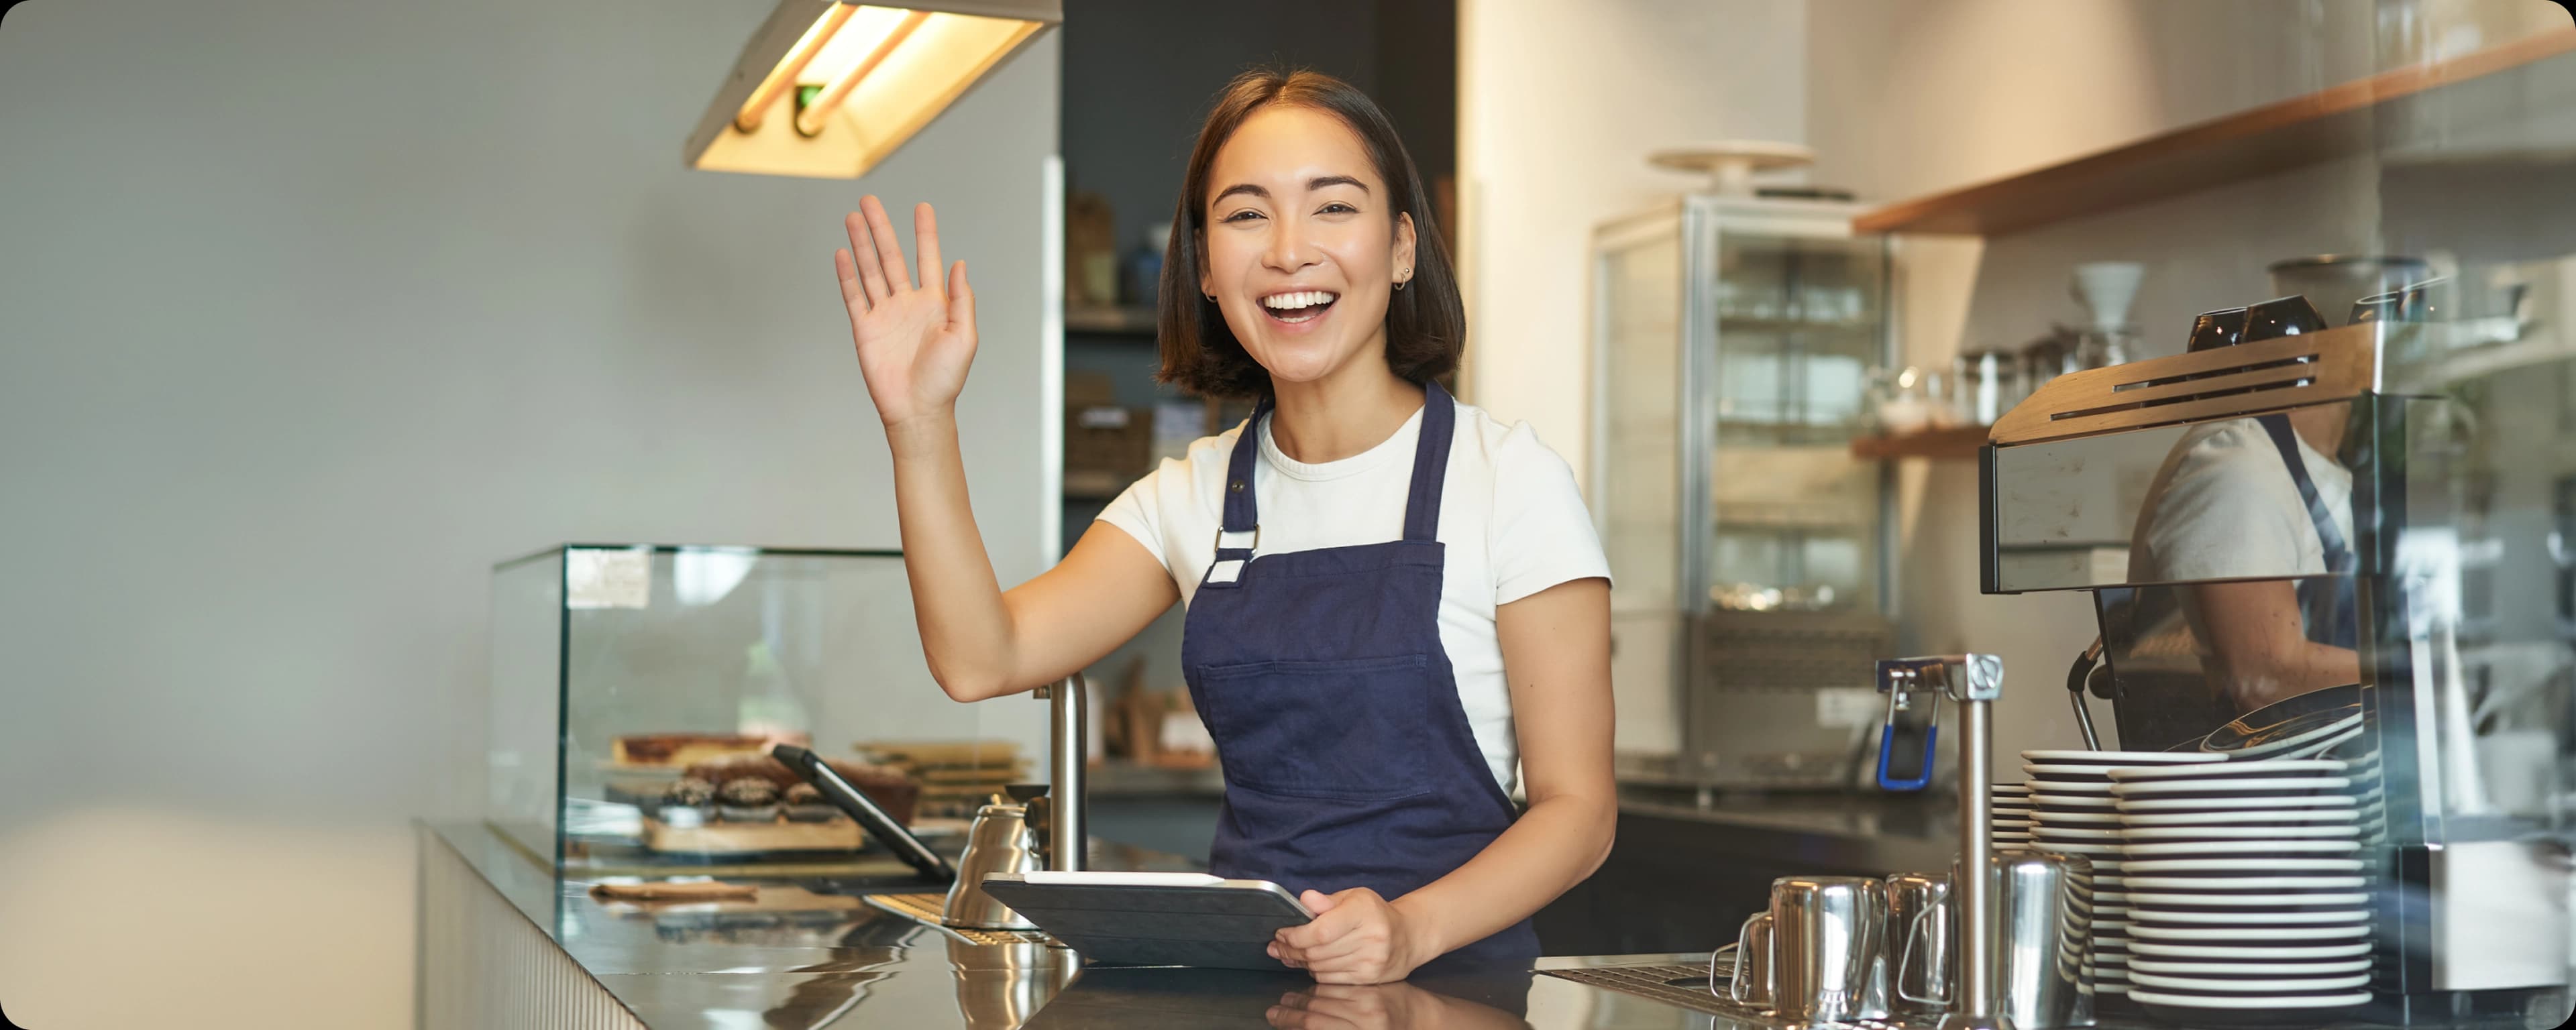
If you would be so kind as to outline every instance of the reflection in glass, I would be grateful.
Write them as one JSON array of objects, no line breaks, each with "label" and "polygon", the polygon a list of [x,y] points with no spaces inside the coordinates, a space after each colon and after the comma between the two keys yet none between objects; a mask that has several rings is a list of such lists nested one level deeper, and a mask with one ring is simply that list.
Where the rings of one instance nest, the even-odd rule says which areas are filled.
[{"label": "reflection in glass", "polygon": [[2308,691],[2360,682],[2356,635],[2357,554],[2352,550],[2352,475],[2338,459],[2350,417],[2341,404],[2193,425],[2176,441],[2143,499],[2128,559],[2132,582],[2189,584],[2172,589],[2139,591],[2125,617],[2133,653],[2138,639],[2187,633],[2215,706],[2228,719]]}]

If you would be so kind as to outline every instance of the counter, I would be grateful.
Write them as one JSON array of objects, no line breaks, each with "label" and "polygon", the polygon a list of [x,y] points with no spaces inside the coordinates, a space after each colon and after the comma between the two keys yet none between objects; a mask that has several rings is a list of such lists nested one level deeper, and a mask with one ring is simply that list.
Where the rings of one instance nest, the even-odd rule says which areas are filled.
[{"label": "counter", "polygon": [[[421,827],[420,1019],[427,1030],[504,1025],[709,1030],[1089,1028],[1263,1027],[1301,1024],[1448,1030],[1492,1028],[1662,1030],[1712,1027],[1709,1015],[1548,975],[1419,975],[1409,983],[1355,988],[1319,986],[1300,973],[1178,969],[1079,969],[1069,952],[1033,945],[978,945],[868,905],[844,891],[927,891],[927,885],[884,877],[865,883],[763,878],[758,902],[645,907],[592,899],[587,878],[562,876],[476,823]],[[1094,842],[1094,868],[1172,868],[1187,864],[1166,855]],[[1563,961],[1706,964],[1705,955]]]},{"label": "counter", "polygon": [[1732,942],[1743,918],[1766,905],[1772,879],[1799,874],[1880,876],[1899,871],[1946,871],[1956,850],[1956,803],[1952,795],[1715,792],[1643,783],[1622,783],[1616,846],[1601,869],[1535,917],[1544,949],[1551,954],[1610,954],[1704,952]]}]

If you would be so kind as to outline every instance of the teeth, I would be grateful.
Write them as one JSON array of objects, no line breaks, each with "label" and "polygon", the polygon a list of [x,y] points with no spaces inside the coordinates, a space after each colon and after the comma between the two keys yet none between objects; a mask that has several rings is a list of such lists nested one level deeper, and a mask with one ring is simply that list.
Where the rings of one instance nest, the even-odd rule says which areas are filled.
[{"label": "teeth", "polygon": [[1264,297],[1261,302],[1264,306],[1276,310],[1282,310],[1309,307],[1327,303],[1337,298],[1337,294],[1325,291],[1297,291]]}]

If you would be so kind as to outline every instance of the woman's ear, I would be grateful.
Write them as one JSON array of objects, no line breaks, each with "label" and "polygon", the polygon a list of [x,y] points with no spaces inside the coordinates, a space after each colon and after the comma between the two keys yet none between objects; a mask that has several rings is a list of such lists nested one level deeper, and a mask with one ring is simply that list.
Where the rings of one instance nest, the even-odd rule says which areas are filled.
[{"label": "woman's ear", "polygon": [[1399,286],[1409,282],[1415,272],[1416,236],[1414,225],[1410,213],[1400,213],[1397,220],[1391,256],[1394,270],[1392,282]]}]

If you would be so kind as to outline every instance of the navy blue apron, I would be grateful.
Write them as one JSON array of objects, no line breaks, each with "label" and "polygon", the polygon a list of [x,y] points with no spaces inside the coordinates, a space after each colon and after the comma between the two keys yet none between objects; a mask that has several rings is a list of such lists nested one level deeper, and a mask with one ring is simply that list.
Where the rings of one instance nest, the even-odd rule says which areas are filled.
[{"label": "navy blue apron", "polygon": [[[1217,876],[1274,880],[1294,893],[1368,887],[1392,901],[1469,862],[1513,823],[1518,811],[1496,781],[1473,737],[1438,630],[1445,553],[1436,531],[1455,418],[1455,404],[1436,382],[1427,386],[1401,539],[1386,542],[1256,556],[1260,531],[1253,476],[1265,399],[1246,422],[1231,455],[1215,558],[1186,612],[1182,656],[1188,688],[1216,743],[1227,785],[1210,862]],[[1455,961],[1527,965],[1540,951],[1527,920],[1450,954]]]},{"label": "navy blue apron", "polygon": [[2355,558],[2316,488],[2300,452],[2295,434],[2286,416],[2276,414],[2257,417],[2281,455],[2320,539],[2325,576],[2302,578],[2295,585],[2306,637],[2312,642],[2341,648],[2357,647],[2357,583]]}]

